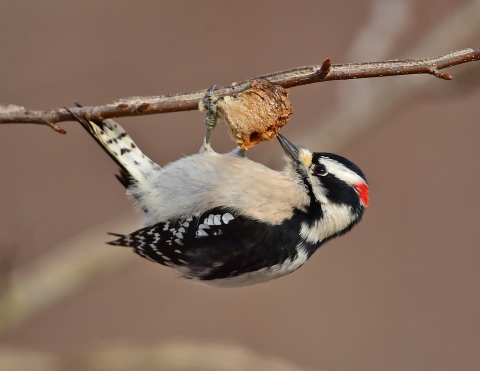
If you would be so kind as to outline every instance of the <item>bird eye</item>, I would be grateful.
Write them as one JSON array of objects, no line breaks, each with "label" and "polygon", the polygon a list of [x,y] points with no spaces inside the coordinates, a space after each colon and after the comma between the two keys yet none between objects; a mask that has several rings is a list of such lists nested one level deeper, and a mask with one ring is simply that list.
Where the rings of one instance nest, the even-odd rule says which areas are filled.
[{"label": "bird eye", "polygon": [[328,174],[328,172],[325,166],[321,164],[314,166],[314,171],[316,175],[324,176]]}]

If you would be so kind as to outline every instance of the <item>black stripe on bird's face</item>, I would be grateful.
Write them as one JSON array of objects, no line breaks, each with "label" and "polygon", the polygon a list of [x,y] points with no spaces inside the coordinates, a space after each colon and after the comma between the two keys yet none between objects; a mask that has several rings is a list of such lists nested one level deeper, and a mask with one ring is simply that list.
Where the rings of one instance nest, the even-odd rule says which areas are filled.
[{"label": "black stripe on bird's face", "polygon": [[330,159],[335,161],[359,176],[363,179],[366,184],[367,180],[361,169],[355,164],[349,160],[339,155],[333,154],[331,153],[317,152],[312,155],[312,162],[317,164],[320,163],[322,158]]},{"label": "black stripe on bird's face", "polygon": [[317,185],[321,190],[317,191],[317,198],[319,192],[330,202],[335,204],[351,206],[358,213],[364,206],[359,196],[357,188],[358,184],[364,184],[368,188],[365,176],[358,166],[344,157],[329,153],[313,153],[309,170],[310,178],[313,186]]}]

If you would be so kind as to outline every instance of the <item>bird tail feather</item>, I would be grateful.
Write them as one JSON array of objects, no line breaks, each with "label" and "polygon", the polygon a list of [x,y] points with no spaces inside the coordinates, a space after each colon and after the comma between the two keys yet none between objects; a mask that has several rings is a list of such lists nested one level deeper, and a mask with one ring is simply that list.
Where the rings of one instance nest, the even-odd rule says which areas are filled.
[{"label": "bird tail feather", "polygon": [[155,163],[142,152],[120,124],[111,119],[99,120],[87,120],[73,112],[67,109],[95,140],[120,167],[120,175],[116,174],[117,179],[127,188],[132,185],[132,181],[140,182],[149,178],[152,173],[159,171],[161,167]]}]

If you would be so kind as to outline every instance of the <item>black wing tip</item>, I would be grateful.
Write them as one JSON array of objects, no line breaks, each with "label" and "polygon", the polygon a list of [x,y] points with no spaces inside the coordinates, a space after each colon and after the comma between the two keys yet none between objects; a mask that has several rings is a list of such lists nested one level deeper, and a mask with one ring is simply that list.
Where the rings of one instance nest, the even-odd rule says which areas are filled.
[{"label": "black wing tip", "polygon": [[[122,239],[127,235],[110,232],[107,232],[107,234],[114,236],[119,237],[118,239],[106,242],[107,244],[115,246],[126,246],[122,243]],[[127,245],[126,247],[128,247]]]},{"label": "black wing tip", "polygon": [[127,235],[111,232],[107,232],[108,235],[110,235],[123,238],[124,237]]}]

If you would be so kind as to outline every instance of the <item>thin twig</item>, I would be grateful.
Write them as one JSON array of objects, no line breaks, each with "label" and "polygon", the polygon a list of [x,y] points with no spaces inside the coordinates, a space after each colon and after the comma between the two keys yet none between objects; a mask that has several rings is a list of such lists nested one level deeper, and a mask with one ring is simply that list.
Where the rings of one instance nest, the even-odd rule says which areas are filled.
[{"label": "thin twig", "polygon": [[[131,217],[111,221],[111,225],[101,225],[95,228],[96,232],[87,231],[77,236],[78,242],[68,242],[51,250],[34,268],[13,277],[13,285],[0,301],[0,310],[3,303],[9,310],[8,316],[0,318],[0,332],[23,321],[31,315],[72,293],[76,289],[98,278],[90,269],[94,265],[98,273],[121,267],[135,255],[118,251],[119,258],[111,256],[112,252],[105,250],[110,255],[106,260],[102,254],[103,249],[98,249],[98,241],[104,241],[104,230],[129,230],[133,229]],[[344,104],[334,113],[335,119],[323,119],[322,129],[304,140],[296,141],[309,148],[314,148],[334,152],[360,132],[367,130],[373,122],[379,122],[378,118],[390,109],[400,106],[405,96],[411,97],[419,88],[410,78],[407,88],[400,87],[396,84],[387,91],[383,90],[371,94],[369,101],[376,102],[362,105],[363,109],[345,110]],[[422,36],[415,47],[409,51],[407,55],[436,54],[439,48],[451,49],[472,39],[473,35],[477,35],[480,28],[479,18],[480,10],[480,2],[476,0],[467,4],[427,34]],[[80,277],[76,280],[66,279],[71,272],[80,272],[86,277]],[[43,277],[50,271],[54,277],[51,281]],[[58,252],[66,248],[65,259],[61,258]],[[0,106],[0,117],[4,118],[5,106]],[[54,274],[60,269],[56,266],[65,268],[65,274]],[[10,110],[24,110],[24,107],[14,106]],[[5,364],[5,358],[0,348],[0,358]],[[389,98],[387,103],[378,104],[385,97]],[[66,287],[61,287],[58,282],[67,282]],[[471,49],[460,53],[472,53]],[[53,367],[47,366],[46,370],[53,370]],[[85,246],[93,246],[93,249],[86,249]],[[463,61],[478,60],[479,57]],[[17,359],[27,359],[23,355]],[[20,370],[29,369],[21,366]],[[71,260],[69,256],[77,256]],[[478,55],[479,51],[473,51]],[[349,124],[348,128],[343,124]],[[348,134],[343,134],[348,130]]]},{"label": "thin twig", "polygon": [[[473,61],[480,60],[480,50],[464,49],[440,56],[426,59],[394,60],[382,62],[376,62],[341,64],[331,64],[331,60],[327,59],[320,65],[316,65],[296,68],[260,76],[272,82],[287,88],[314,83],[328,81],[414,74],[431,74],[439,78],[450,80],[453,76],[440,72],[441,69]],[[139,97],[134,97],[123,99],[101,106],[71,107],[70,110],[83,117],[94,119],[101,119],[193,110],[198,109],[198,103],[204,97],[206,90],[161,96]],[[45,111],[31,111],[15,105],[16,109],[4,109],[4,107],[12,107],[12,105],[0,106],[0,124],[17,123],[24,123],[48,125],[58,132],[63,133],[66,132],[55,124],[59,122],[74,120],[71,115],[65,108]],[[250,79],[224,87],[219,87],[215,92],[218,97],[236,94],[250,87]]]},{"label": "thin twig", "polygon": [[[307,148],[318,148],[325,152],[342,150],[340,148],[357,139],[360,133],[365,133],[376,125],[381,125],[388,121],[393,111],[404,104],[407,100],[411,101],[423,93],[425,88],[435,83],[434,79],[422,78],[413,79],[396,79],[387,83],[385,80],[379,81],[375,84],[366,86],[362,83],[361,91],[353,87],[348,95],[338,103],[335,109],[325,112],[320,119],[311,124],[318,129],[301,138],[292,138],[296,143],[300,143]],[[451,49],[476,37],[480,31],[480,0],[473,0],[460,7],[441,23],[429,30],[416,41],[405,54],[406,57],[424,54],[429,55],[435,55],[440,50]],[[474,77],[470,75],[469,80],[473,83]],[[375,58],[382,59],[381,55],[376,55]],[[455,86],[448,83],[448,87]],[[344,84],[340,84],[342,89]]]}]

